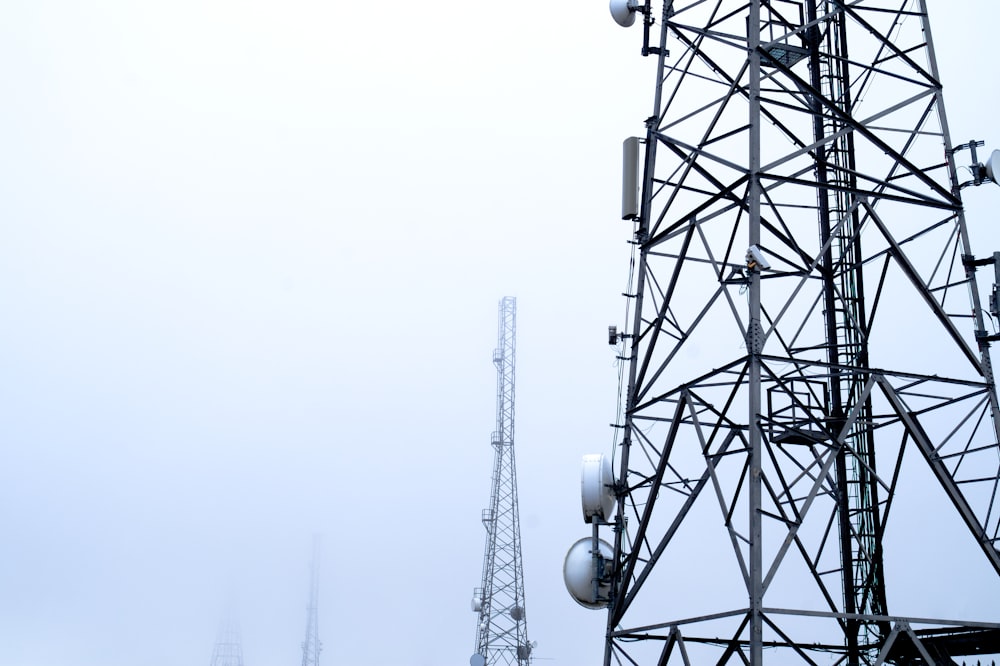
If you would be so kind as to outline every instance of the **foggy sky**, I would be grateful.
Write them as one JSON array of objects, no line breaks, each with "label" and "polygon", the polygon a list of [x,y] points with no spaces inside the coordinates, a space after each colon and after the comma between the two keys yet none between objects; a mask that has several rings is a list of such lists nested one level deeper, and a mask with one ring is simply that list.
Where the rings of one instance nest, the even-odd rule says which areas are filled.
[{"label": "foggy sky", "polygon": [[[579,460],[584,453],[611,451],[618,376],[605,327],[622,323],[631,226],[618,220],[621,139],[641,132],[652,103],[652,63],[639,57],[640,31],[616,27],[604,2],[465,3],[173,0],[31,1],[0,6],[0,620],[0,665],[207,666],[225,605],[236,599],[247,666],[298,664],[305,632],[311,535],[322,534],[320,628],[324,664],[431,666],[468,663],[476,638],[470,595],[480,581],[485,534],[479,517],[489,498],[495,411],[496,301],[508,294],[518,298],[515,438],[529,634],[539,662],[577,666],[601,662],[604,615],[579,608],[565,592],[560,571],[567,548],[590,531],[579,515]],[[1000,13],[994,3],[933,1],[930,10],[953,138],[1000,149],[1000,94],[988,51]],[[960,524],[927,537],[918,520],[950,511],[932,491],[912,501],[914,567],[927,567],[947,594],[911,602],[967,619],[997,620],[993,576]],[[991,186],[964,192],[973,246],[979,257],[1000,249],[1000,189]]]}]

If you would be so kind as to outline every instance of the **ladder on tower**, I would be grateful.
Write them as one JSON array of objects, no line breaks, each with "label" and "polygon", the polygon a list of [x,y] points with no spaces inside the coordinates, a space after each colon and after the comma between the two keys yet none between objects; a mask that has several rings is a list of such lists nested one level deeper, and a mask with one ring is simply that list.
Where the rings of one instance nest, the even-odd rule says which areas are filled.
[{"label": "ladder on tower", "polygon": [[[834,353],[832,360],[847,371],[839,373],[840,403],[845,413],[863,401],[860,414],[845,441],[849,450],[855,452],[846,459],[846,487],[850,543],[841,546],[849,549],[851,571],[843,571],[845,596],[853,593],[853,612],[870,615],[887,615],[881,571],[880,509],[876,484],[870,472],[874,465],[873,435],[871,429],[871,405],[864,396],[865,375],[849,369],[864,370],[867,366],[863,284],[861,280],[861,234],[864,221],[857,203],[849,193],[857,189],[851,131],[839,116],[825,108],[822,123],[824,137],[833,137],[825,146],[827,189],[818,191],[818,196],[825,197],[833,232],[831,236],[831,265],[836,293]],[[835,20],[828,25],[826,53],[833,55],[819,61],[821,93],[849,116],[851,112],[851,83],[846,72],[846,54],[841,52],[839,35],[835,33],[840,24]],[[858,642],[862,645],[878,645],[888,627],[864,622],[859,628]]]}]

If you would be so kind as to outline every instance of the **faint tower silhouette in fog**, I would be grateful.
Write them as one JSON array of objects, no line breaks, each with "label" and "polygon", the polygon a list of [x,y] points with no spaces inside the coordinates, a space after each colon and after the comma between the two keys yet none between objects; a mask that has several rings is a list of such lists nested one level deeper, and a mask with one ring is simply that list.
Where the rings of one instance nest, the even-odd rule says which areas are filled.
[{"label": "faint tower silhouette in fog", "polygon": [[221,624],[213,651],[211,666],[243,666],[242,650],[239,625],[234,609],[229,608]]},{"label": "faint tower silhouette in fog", "polygon": [[320,539],[317,534],[313,539],[313,548],[310,577],[310,589],[309,604],[307,610],[307,625],[305,639],[302,644],[303,655],[302,660],[302,666],[318,666],[320,653],[323,645],[319,639],[318,624],[319,569],[320,551]]}]

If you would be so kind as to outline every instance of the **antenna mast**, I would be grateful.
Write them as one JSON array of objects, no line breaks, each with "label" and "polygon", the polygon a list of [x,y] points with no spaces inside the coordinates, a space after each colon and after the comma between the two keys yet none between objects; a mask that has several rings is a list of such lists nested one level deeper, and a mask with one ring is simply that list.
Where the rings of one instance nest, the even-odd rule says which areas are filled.
[{"label": "antenna mast", "polygon": [[319,637],[318,626],[319,569],[320,563],[320,539],[317,534],[313,539],[313,548],[310,572],[310,589],[309,604],[307,610],[307,623],[305,639],[302,644],[303,655],[302,660],[302,666],[319,666],[319,657],[322,647]]},{"label": "antenna mast", "polygon": [[220,627],[211,660],[211,666],[243,666],[242,650],[239,626],[234,610],[230,609],[227,613]]},{"label": "antenna mast", "polygon": [[[581,604],[608,608],[604,664],[764,663],[905,664],[953,663],[952,657],[1000,655],[1000,623],[930,616],[906,608],[892,590],[954,596],[979,591],[934,590],[934,569],[914,573],[906,561],[945,524],[963,527],[991,574],[1000,575],[1000,414],[989,346],[1000,337],[989,334],[976,269],[992,265],[1000,282],[1000,255],[974,257],[960,194],[965,185],[995,180],[995,162],[974,165],[974,182],[959,183],[956,152],[981,145],[951,143],[925,0],[713,0],[679,3],[666,0],[611,0],[612,16],[624,27],[643,17],[642,55],[656,59],[653,103],[642,137],[627,140],[622,218],[632,220],[636,253],[624,333],[611,328],[609,339],[629,365],[611,488],[617,502],[606,552],[597,540],[579,547],[568,581],[583,580],[574,595]],[[931,490],[944,502],[919,525],[893,519]],[[602,483],[583,486],[599,499]],[[996,295],[990,313],[1000,318]]]},{"label": "antenna mast", "polygon": [[481,587],[475,589],[472,602],[473,611],[478,615],[475,652],[470,660],[471,666],[530,665],[532,646],[527,637],[514,451],[514,388],[516,301],[513,297],[504,297],[499,304],[498,345],[493,354],[493,361],[497,369],[497,421],[492,440],[495,455],[490,506],[483,510],[482,519],[487,535]]}]

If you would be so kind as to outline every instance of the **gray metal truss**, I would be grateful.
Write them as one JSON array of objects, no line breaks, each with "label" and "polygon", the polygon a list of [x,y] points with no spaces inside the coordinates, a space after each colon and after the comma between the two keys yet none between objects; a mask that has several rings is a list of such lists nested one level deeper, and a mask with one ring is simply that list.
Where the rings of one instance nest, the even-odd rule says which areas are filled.
[{"label": "gray metal truss", "polygon": [[310,574],[309,603],[307,607],[307,617],[305,637],[302,646],[302,666],[319,666],[319,657],[322,650],[322,643],[319,637],[318,604],[319,600],[319,573],[321,549],[321,538],[317,535],[313,538]]},{"label": "gray metal truss", "polygon": [[[914,528],[892,522],[893,509],[913,500],[912,479],[934,479],[951,505],[927,518],[962,522],[996,574],[1000,574],[998,407],[976,268],[965,219],[925,3],[919,0],[789,1],[670,0],[641,8],[647,34],[644,52],[658,61],[653,112],[646,122],[640,211],[634,222],[635,265],[622,353],[629,360],[625,413],[616,453],[615,579],[609,607],[605,664],[805,663],[872,664],[951,663],[960,655],[1000,653],[1000,617],[981,622],[890,615],[885,572],[904,571],[907,552],[887,549],[887,534],[916,550],[935,533],[931,523]],[[757,246],[766,264],[747,253]]]},{"label": "gray metal truss", "polygon": [[241,637],[239,625],[234,608],[228,608],[219,629],[210,664],[214,666],[243,666],[243,659]]},{"label": "gray metal truss", "polygon": [[522,567],[514,444],[514,388],[516,321],[516,300],[512,297],[504,297],[499,304],[498,344],[492,357],[497,369],[497,420],[491,443],[495,453],[490,504],[483,512],[482,520],[487,533],[482,582],[473,595],[479,603],[475,653],[483,657],[487,665],[512,665],[525,666],[531,662],[532,647],[527,637],[524,585]]}]

